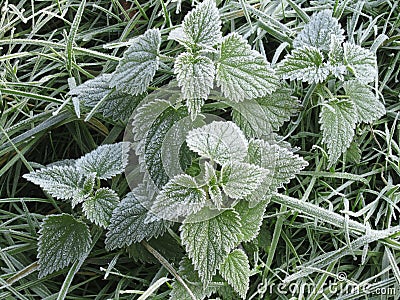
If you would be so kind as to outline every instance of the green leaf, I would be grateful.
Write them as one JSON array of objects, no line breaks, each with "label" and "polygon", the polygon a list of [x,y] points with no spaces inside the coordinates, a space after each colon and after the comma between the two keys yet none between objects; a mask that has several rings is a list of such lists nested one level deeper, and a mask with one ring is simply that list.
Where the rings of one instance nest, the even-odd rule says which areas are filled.
[{"label": "green leaf", "polygon": [[261,140],[251,140],[249,144],[248,153],[248,161],[268,170],[269,171],[260,187],[245,199],[253,204],[259,202],[268,198],[272,192],[275,192],[278,188],[283,187],[283,184],[288,183],[301,170],[308,165],[299,155],[295,154],[290,150],[276,144],[272,145],[265,141]]},{"label": "green leaf", "polygon": [[[204,289],[202,285],[196,284],[196,283],[200,282],[200,279],[196,270],[195,270],[193,265],[188,257],[184,256],[181,261],[179,267],[180,265],[178,272],[180,276],[184,279],[187,285],[194,295],[195,295],[196,299],[201,300],[209,296],[218,289],[216,286],[209,286]],[[189,295],[186,290],[179,282],[175,280],[172,285],[172,290],[170,296],[170,300],[193,300]]]},{"label": "green leaf", "polygon": [[329,166],[332,166],[339,158],[344,151],[349,147],[354,135],[354,131],[357,120],[356,113],[353,103],[346,101],[340,101],[336,99],[324,104],[322,107],[319,120],[323,134],[322,142],[327,145],[329,157]]},{"label": "green leaf", "polygon": [[344,53],[344,61],[347,68],[361,83],[368,83],[374,81],[377,76],[377,59],[374,53],[370,51],[352,43],[345,42],[343,45]]},{"label": "green leaf", "polygon": [[119,91],[125,92],[134,95],[139,95],[146,91],[146,90],[153,78],[159,66],[159,52],[161,41],[161,35],[159,29],[149,29],[142,35],[131,40],[131,45],[124,53],[124,54],[111,78],[110,87],[114,87]]},{"label": "green leaf", "polygon": [[335,36],[333,36],[331,42],[328,55],[328,65],[332,74],[341,80],[344,80],[344,76],[342,75],[346,74],[347,70],[345,65],[344,64],[344,51],[342,45],[342,41],[337,39]]},{"label": "green leaf", "polygon": [[[199,99],[207,99],[213,84],[215,73],[214,63],[207,57],[198,55],[194,55],[190,53],[182,53],[177,58],[175,62],[174,69],[175,73],[177,76],[178,85],[182,88],[182,94],[184,99],[194,100]],[[198,105],[189,111],[193,115],[192,120],[197,116],[196,111],[199,112],[201,108],[197,107]],[[194,102],[198,104],[199,100]]]},{"label": "green leaf", "polygon": [[180,217],[184,217],[197,212],[206,205],[206,194],[204,190],[200,188],[194,179],[188,175],[184,174],[182,175],[178,175],[171,179],[163,188],[151,207],[151,211],[159,217],[165,219],[174,220]]},{"label": "green leaf", "polygon": [[56,165],[51,167],[45,168],[23,175],[24,178],[41,187],[41,188],[52,196],[64,200],[68,200],[72,199],[76,203],[81,202],[90,195],[91,190],[85,190],[85,178],[80,170],[79,170],[73,166],[58,166]]},{"label": "green leaf", "polygon": [[[152,182],[160,189],[168,182],[170,178],[166,169],[165,163],[163,160],[163,154],[162,149],[165,142],[165,137],[174,125],[183,119],[188,116],[186,108],[182,106],[178,108],[173,107],[170,102],[158,99],[156,100],[145,104],[138,109],[138,113],[133,122],[133,131],[135,134],[134,140],[138,142],[136,149],[136,153],[139,157],[139,161],[141,165],[141,169],[147,172],[147,175]],[[186,129],[189,130],[190,126]]]},{"label": "green leaf", "polygon": [[250,275],[250,267],[248,258],[244,251],[240,249],[235,249],[226,257],[224,261],[221,265],[220,271],[221,275],[234,289],[244,300],[246,298],[246,294],[248,290],[250,281],[249,279]]},{"label": "green leaf", "polygon": [[101,188],[96,191],[94,196],[89,198],[83,203],[82,208],[85,215],[90,221],[101,227],[106,228],[108,225],[113,211],[119,203],[119,198],[116,192],[108,188]]},{"label": "green leaf", "polygon": [[268,203],[268,201],[259,201],[254,207],[250,207],[248,201],[239,201],[237,205],[234,207],[235,211],[239,213],[241,220],[241,225],[240,229],[242,233],[243,237],[242,236],[242,241],[247,242],[251,241],[258,236],[263,219],[265,210]]},{"label": "green leaf", "polygon": [[217,85],[221,87],[222,92],[225,97],[236,102],[242,101],[246,99],[252,99],[264,96],[273,92],[279,83],[278,79],[266,60],[259,52],[252,50],[246,40],[236,33],[232,33],[225,37],[222,42],[220,49],[220,58],[217,64],[217,73],[216,75]]},{"label": "green leaf", "polygon": [[50,215],[44,219],[41,225],[39,233],[38,251],[39,279],[53,272],[63,268],[74,262],[79,260],[86,255],[90,248],[91,238],[87,224],[77,220],[72,216],[67,214],[63,214],[59,215]]},{"label": "green leaf", "polygon": [[344,31],[336,18],[332,17],[332,10],[324,10],[313,14],[311,18],[309,23],[306,24],[302,30],[296,37],[293,42],[293,46],[296,48],[300,48],[304,46],[309,46],[314,47],[320,50],[324,50],[328,51],[330,47],[332,36],[340,42],[344,42]]},{"label": "green leaf", "polygon": [[203,221],[192,223],[184,223],[181,227],[181,236],[182,242],[185,246],[186,250],[193,263],[195,268],[198,272],[201,280],[205,286],[209,283],[219,267],[229,253],[237,244],[241,240],[240,223],[240,218],[237,212],[231,210],[227,210],[213,218]]},{"label": "green leaf", "polygon": [[76,99],[88,107],[93,107],[97,106],[97,112],[102,113],[104,117],[109,117],[116,121],[119,120],[125,121],[129,118],[139,103],[146,95],[145,93],[135,96],[120,91],[116,91],[109,87],[109,83],[114,75],[110,74],[103,74],[93,79],[91,79],[71,90],[69,93],[74,99]]},{"label": "green leaf", "polygon": [[346,94],[354,104],[354,107],[356,111],[357,122],[371,123],[376,120],[383,116],[386,112],[384,104],[379,100],[378,96],[371,91],[371,87],[367,85],[361,83],[356,80],[352,80],[350,81],[346,81],[343,86],[345,90]]},{"label": "green leaf", "polygon": [[84,173],[96,173],[100,179],[107,179],[124,172],[126,166],[128,162],[129,142],[119,142],[121,143],[103,145],[99,147],[87,154],[82,157],[76,161],[76,167]]},{"label": "green leaf", "polygon": [[214,1],[212,0],[206,0],[201,3],[187,15],[184,19],[182,26],[184,35],[183,40],[188,43],[190,47],[196,46],[200,46],[211,47],[219,43],[222,37],[221,26],[221,22],[218,9]]},{"label": "green leaf", "polygon": [[189,133],[186,140],[188,147],[193,151],[204,157],[209,158],[221,164],[231,160],[243,160],[246,156],[248,143],[244,135],[237,125],[232,122],[213,121],[214,122],[192,130]]},{"label": "green leaf", "polygon": [[162,220],[147,210],[144,204],[146,201],[150,201],[149,197],[144,186],[141,185],[125,196],[113,212],[112,215],[106,236],[106,248],[110,250],[130,245],[133,243],[138,243],[144,240],[149,240],[154,237],[157,237],[163,234],[168,226],[170,226],[170,222]]},{"label": "green leaf", "polygon": [[230,197],[234,199],[241,199],[249,195],[258,188],[263,181],[265,177],[269,172],[268,170],[259,167],[259,166],[251,164],[233,161],[223,165],[221,171],[221,185],[225,193]]},{"label": "green leaf", "polygon": [[322,53],[319,49],[309,46],[303,46],[303,47],[295,49],[282,60],[278,65],[277,74],[282,75],[283,78],[293,80],[295,79],[310,83],[316,83],[323,82],[328,76],[330,72],[329,67],[325,62],[324,64],[324,58]]}]

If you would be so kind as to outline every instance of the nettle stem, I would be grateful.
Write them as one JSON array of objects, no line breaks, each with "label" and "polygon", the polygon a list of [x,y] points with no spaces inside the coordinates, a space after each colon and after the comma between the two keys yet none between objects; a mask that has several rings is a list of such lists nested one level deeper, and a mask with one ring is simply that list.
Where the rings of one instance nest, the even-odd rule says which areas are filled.
[{"label": "nettle stem", "polygon": [[141,244],[159,261],[175,278],[186,290],[190,296],[192,300],[196,300],[196,298],[192,291],[190,289],[182,278],[170,263],[155,249],[149,244],[146,241],[142,241]]}]

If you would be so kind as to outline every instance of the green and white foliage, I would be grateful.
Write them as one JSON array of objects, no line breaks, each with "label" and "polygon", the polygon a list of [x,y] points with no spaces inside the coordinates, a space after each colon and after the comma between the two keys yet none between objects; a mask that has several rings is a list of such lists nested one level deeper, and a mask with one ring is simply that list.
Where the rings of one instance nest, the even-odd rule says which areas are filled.
[{"label": "green and white foliage", "polygon": [[103,74],[101,75],[89,80],[73,89],[69,93],[70,95],[85,106],[92,108],[96,107],[96,111],[103,114],[105,117],[109,117],[116,121],[119,120],[126,121],[133,112],[136,107],[146,94],[145,93],[134,95],[112,89],[109,84],[113,76],[112,74]]},{"label": "green and white foliage", "polygon": [[[351,144],[357,123],[371,123],[384,115],[385,110],[377,95],[368,84],[376,80],[377,74],[377,58],[373,52],[351,42],[345,42],[344,32],[337,19],[333,17],[331,10],[324,10],[313,15],[310,20],[299,33],[292,43],[294,48],[278,65],[277,74],[281,75],[283,79],[298,80],[317,85],[318,95],[321,106],[320,122],[323,133],[323,142],[328,147],[329,161],[329,166],[334,165]],[[343,98],[349,101],[339,101]]]},{"label": "green and white foliage", "polygon": [[63,214],[59,215],[51,215],[45,218],[41,225],[39,233],[40,234],[38,246],[38,251],[39,277],[43,277],[53,272],[63,268],[74,262],[78,261],[86,256],[90,248],[91,240],[89,229],[85,223],[76,219],[72,216],[68,214]]},{"label": "green and white foliage", "polygon": [[[189,148],[200,156],[201,160],[205,160],[202,173],[195,177],[185,174],[175,176],[165,184],[150,210],[160,218],[174,219],[178,217],[183,218],[183,224],[180,229],[182,242],[192,262],[194,269],[206,291],[218,273],[224,278],[241,297],[245,297],[248,287],[250,269],[247,256],[243,251],[233,250],[241,243],[253,240],[257,235],[262,222],[267,203],[266,198],[274,192],[308,164],[305,161],[286,148],[260,140],[247,140],[240,128],[231,121],[214,121],[214,122],[192,130],[188,133],[186,141]],[[174,283],[173,296],[187,294],[179,283]],[[218,213],[202,218],[210,210],[218,211]],[[207,293],[198,293],[195,287],[195,294],[205,297]],[[232,205],[225,199],[235,200]],[[235,270],[241,270],[240,275],[235,274]],[[262,188],[262,193],[257,191]]]},{"label": "green and white foliage", "polygon": [[[215,79],[225,97],[236,102],[262,97],[272,93],[277,87],[279,83],[274,71],[269,65],[264,56],[252,49],[245,39],[235,32],[222,38],[220,15],[214,1],[206,0],[200,4],[185,17],[182,26],[171,31],[169,38],[177,41],[184,46],[186,51],[176,58],[174,68],[179,85],[182,89],[182,96],[186,101],[193,120],[200,112],[203,101],[207,99]],[[209,58],[214,56],[214,60]]]},{"label": "green and white foliage", "polygon": [[[122,142],[114,144],[101,146],[77,160],[70,160],[66,163],[56,164],[24,175],[23,177],[35,184],[39,185],[48,194],[60,200],[70,201],[73,208],[82,202],[82,211],[87,220],[105,229],[109,224],[113,212],[119,203],[119,197],[116,192],[109,188],[100,188],[100,180],[110,178],[123,172],[128,161],[127,156],[129,148],[129,143]],[[90,248],[91,240],[88,227],[84,222],[75,218],[71,215],[64,214],[60,215],[49,215],[43,222],[40,229],[38,259],[39,257],[39,277],[45,276],[70,264],[86,257]]]},{"label": "green and white foliage", "polygon": [[164,233],[171,223],[163,220],[151,213],[145,206],[145,201],[149,201],[149,195],[143,185],[141,185],[125,196],[113,212],[108,229],[106,241],[105,241],[107,249],[113,249],[131,245],[133,243],[137,243],[143,240],[149,240],[154,237],[156,238]]},{"label": "green and white foliage", "polygon": [[159,54],[161,42],[161,35],[159,29],[149,29],[142,35],[131,40],[131,45],[124,53],[124,54],[111,78],[110,87],[114,87],[118,90],[129,94],[136,95],[142,94],[146,90],[153,78],[159,66]]}]

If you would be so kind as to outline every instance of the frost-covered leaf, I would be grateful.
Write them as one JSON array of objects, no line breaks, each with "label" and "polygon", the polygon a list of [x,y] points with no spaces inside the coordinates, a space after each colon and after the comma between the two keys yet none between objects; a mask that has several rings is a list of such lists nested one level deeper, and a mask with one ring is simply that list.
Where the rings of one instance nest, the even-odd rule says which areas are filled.
[{"label": "frost-covered leaf", "polygon": [[232,101],[225,101],[232,105],[233,109],[232,115],[233,119],[246,134],[248,137],[260,137],[274,130],[279,130],[280,126],[286,121],[299,110],[300,105],[298,99],[291,95],[291,90],[284,87],[279,87],[276,91],[269,95],[249,101],[235,103]]},{"label": "frost-covered leaf", "polygon": [[49,215],[42,222],[39,233],[38,251],[39,277],[43,277],[51,273],[67,266],[71,263],[76,262],[86,255],[90,248],[91,238],[87,224],[77,220],[73,216],[66,214],[62,214],[60,215]]},{"label": "frost-covered leaf", "polygon": [[[187,15],[184,19],[182,27],[183,27],[183,39],[191,46],[197,45],[202,46],[211,47],[220,42],[222,37],[221,26],[221,22],[218,9],[214,1],[212,0],[206,0],[201,3]],[[173,37],[177,35],[173,35]]]},{"label": "frost-covered leaf", "polygon": [[221,275],[234,289],[241,297],[245,300],[247,291],[249,287],[250,279],[249,281],[250,273],[250,267],[248,258],[244,251],[240,249],[235,249],[226,257],[224,261],[221,265],[220,271]]},{"label": "frost-covered leaf", "polygon": [[322,53],[319,49],[309,46],[303,46],[303,47],[295,49],[283,59],[279,65],[278,64],[277,74],[282,75],[283,78],[293,80],[295,79],[310,83],[318,83],[324,81],[328,76],[330,72],[329,67],[324,61],[324,57]]},{"label": "frost-covered leaf", "polygon": [[234,208],[236,212],[238,212],[241,218],[241,226],[240,230],[241,230],[243,236],[241,241],[248,242],[254,239],[258,234],[263,220],[264,214],[268,201],[259,201],[254,207],[250,207],[248,201],[239,201],[237,205]]},{"label": "frost-covered leaf", "polygon": [[178,85],[182,88],[182,94],[184,99],[207,99],[213,84],[215,73],[214,63],[207,57],[193,54],[186,52],[181,54],[176,58],[174,68],[175,73],[177,76]]},{"label": "frost-covered leaf", "polygon": [[106,228],[108,225],[113,211],[119,203],[119,198],[116,192],[108,188],[101,188],[96,191],[95,195],[86,199],[82,206],[83,211],[86,217],[92,222],[101,227]]},{"label": "frost-covered leaf", "polygon": [[222,42],[220,49],[220,58],[217,64],[217,73],[216,75],[217,85],[221,87],[222,92],[225,97],[231,100],[238,102],[248,99],[252,99],[264,96],[273,92],[277,87],[279,83],[278,79],[266,60],[261,54],[256,51],[251,49],[250,45],[241,36],[236,33],[232,33],[225,37]]},{"label": "frost-covered leaf", "polygon": [[223,165],[221,171],[221,185],[225,193],[230,197],[234,199],[241,199],[249,195],[258,188],[263,181],[266,176],[269,172],[268,170],[252,164],[244,163],[233,161]]},{"label": "frost-covered leaf", "polygon": [[94,150],[87,154],[82,157],[76,161],[76,166],[81,172],[86,173],[96,173],[100,179],[107,179],[124,172],[126,166],[128,162],[129,143],[125,142],[119,142],[121,143],[109,144],[100,146]]},{"label": "frost-covered leaf", "polygon": [[182,242],[185,246],[187,252],[193,263],[195,268],[198,272],[201,280],[205,286],[209,283],[219,267],[229,253],[237,244],[241,240],[240,223],[240,218],[237,212],[231,210],[227,210],[213,218],[203,221],[192,223],[184,223],[181,227],[181,236]]},{"label": "frost-covered leaf", "polygon": [[[165,142],[165,137],[174,125],[189,115],[188,114],[186,107],[182,106],[178,108],[173,107],[168,101],[161,100],[157,100],[148,103],[138,108],[138,113],[135,117],[133,124],[133,130],[135,133],[135,139],[138,143],[136,149],[136,153],[139,157],[139,161],[141,165],[141,171],[146,172],[153,183],[160,189],[168,182],[170,178],[166,169],[165,163],[163,160],[163,153],[162,149]],[[186,129],[189,130],[190,126]]]},{"label": "frost-covered leaf", "polygon": [[83,185],[82,185],[85,197],[76,197],[72,198],[71,203],[72,208],[73,208],[78,204],[90,198],[90,196],[94,188],[96,181],[96,173],[87,173],[83,181]]},{"label": "frost-covered leaf", "polygon": [[73,199],[77,203],[81,202],[89,196],[90,192],[84,188],[85,179],[81,171],[73,166],[56,166],[45,168],[23,175],[24,178],[41,187],[45,191],[54,197],[64,200],[68,200]]},{"label": "frost-covered leaf", "polygon": [[356,111],[357,122],[371,123],[376,120],[383,116],[386,112],[385,107],[376,94],[373,93],[370,86],[363,84],[355,80],[346,81],[343,86],[345,90],[346,94],[353,103]]},{"label": "frost-covered leaf", "polygon": [[188,175],[184,174],[182,175],[178,175],[171,179],[163,188],[159,195],[158,195],[151,208],[152,212],[161,218],[174,220],[180,217],[184,217],[197,212],[206,205],[206,195],[204,190],[200,188],[194,179]]},{"label": "frost-covered leaf", "polygon": [[343,42],[344,40],[344,31],[336,18],[332,17],[332,10],[324,10],[317,13],[313,14],[310,20],[296,37],[293,42],[293,46],[296,48],[300,48],[304,46],[311,46],[321,50],[325,50],[328,51],[330,46],[332,36],[334,36],[338,41]]},{"label": "frost-covered leaf", "polygon": [[248,143],[244,135],[238,126],[232,122],[213,121],[214,122],[192,130],[189,133],[186,140],[188,147],[193,151],[204,157],[213,159],[215,161],[221,164],[231,160],[243,160],[246,156]]},{"label": "frost-covered leaf", "polygon": [[[209,296],[218,289],[216,286],[209,286],[204,289],[202,285],[196,284],[196,283],[200,282],[200,279],[196,270],[195,270],[193,265],[188,257],[184,256],[180,262],[180,266],[178,272],[180,276],[184,279],[187,285],[191,291],[195,296],[197,300],[201,300]],[[192,300],[192,299],[186,290],[179,282],[175,280],[172,285],[172,290],[170,296],[170,300]]]},{"label": "frost-covered leaf", "polygon": [[344,151],[349,147],[354,135],[354,131],[357,120],[356,113],[353,103],[346,101],[340,101],[335,99],[325,104],[321,108],[320,119],[321,129],[323,133],[323,142],[327,145],[329,157],[329,166],[333,165],[339,158]]},{"label": "frost-covered leaf", "polygon": [[342,41],[338,40],[335,36],[333,36],[331,42],[328,55],[328,65],[332,74],[341,80],[345,80],[344,79],[343,75],[346,74],[347,70],[345,65],[344,64],[344,51],[342,45]]},{"label": "frost-covered leaf", "polygon": [[344,55],[344,61],[347,68],[359,81],[365,84],[374,81],[377,75],[377,59],[374,53],[367,49],[365,49],[358,45],[348,42],[343,43]]},{"label": "frost-covered leaf", "polygon": [[186,101],[186,105],[188,109],[188,111],[191,117],[191,120],[195,120],[197,117],[201,112],[202,107],[204,104],[204,100],[202,99],[196,98],[198,99],[187,99]]},{"label": "frost-covered leaf", "polygon": [[345,154],[346,158],[346,160],[350,162],[355,164],[359,164],[361,160],[361,154],[362,152],[359,146],[356,142],[353,141],[350,145]]},{"label": "frost-covered leaf", "polygon": [[295,154],[290,150],[275,144],[272,145],[265,141],[261,140],[251,140],[249,144],[248,153],[248,161],[261,167],[269,170],[269,174],[267,174],[263,182],[258,189],[245,199],[252,203],[258,203],[263,200],[268,199],[269,195],[274,192],[284,184],[289,182],[298,172],[308,165],[299,155]]},{"label": "frost-covered leaf", "polygon": [[161,35],[159,29],[149,29],[142,35],[133,39],[129,48],[124,53],[124,54],[111,78],[110,87],[114,87],[118,90],[134,95],[139,95],[146,91],[146,90],[153,78],[159,66],[159,50],[161,42]]},{"label": "frost-covered leaf", "polygon": [[[148,240],[154,237],[157,237],[163,234],[168,226],[170,226],[170,222],[158,219],[142,205],[143,197],[145,202],[147,197],[145,188],[140,186],[125,196],[113,212],[106,237],[106,248],[110,250],[130,245],[133,243],[138,243],[144,240]],[[148,221],[150,219],[153,221]]]},{"label": "frost-covered leaf", "polygon": [[111,74],[103,74],[93,79],[91,79],[71,90],[69,93],[73,98],[78,100],[86,106],[92,108],[98,105],[96,111],[103,114],[105,117],[109,117],[116,121],[117,120],[126,120],[129,118],[140,101],[145,97],[146,93],[135,96],[120,91],[116,91],[108,86],[113,75]]}]

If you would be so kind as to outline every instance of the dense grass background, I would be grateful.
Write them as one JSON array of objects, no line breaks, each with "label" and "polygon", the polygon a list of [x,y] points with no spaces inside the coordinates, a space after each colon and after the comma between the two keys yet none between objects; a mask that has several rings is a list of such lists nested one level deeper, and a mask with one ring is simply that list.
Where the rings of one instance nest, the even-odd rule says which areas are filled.
[{"label": "dense grass background", "polygon": [[[56,299],[69,269],[62,270],[38,281],[36,269],[37,232],[41,221],[46,215],[57,212],[71,212],[69,204],[56,201],[31,184],[22,179],[21,175],[39,166],[68,158],[77,158],[100,145],[122,140],[125,124],[107,119],[98,113],[88,122],[83,121],[89,109],[81,107],[81,117],[77,117],[76,108],[68,96],[70,77],[79,84],[101,73],[113,71],[125,47],[124,42],[150,28],[159,28],[166,33],[183,19],[184,14],[191,9],[191,1],[87,1],[81,17],[76,14],[81,1],[0,1],[0,115],[0,299]],[[280,54],[275,51],[282,42],[290,42],[302,21],[297,8],[308,14],[323,8],[336,8],[349,37],[366,48],[377,49],[379,80],[376,85],[387,108],[387,115],[373,125],[359,125],[352,148],[335,168],[327,170],[326,154],[321,145],[321,135],[318,122],[317,97],[306,97],[311,86],[291,83],[296,95],[304,102],[299,116],[286,125],[280,134],[300,149],[299,153],[310,163],[307,169],[292,182],[284,193],[338,212],[345,210],[351,217],[376,229],[383,229],[399,224],[400,180],[400,156],[398,119],[400,107],[399,63],[400,53],[400,15],[397,1],[274,1],[263,3],[241,0],[220,3],[225,32],[236,31],[248,38],[254,48],[265,54],[271,60],[284,57],[285,50]],[[353,238],[351,232],[332,227],[283,205],[269,204],[261,235],[255,242],[245,245],[254,271],[248,299],[288,299],[292,296],[269,291],[264,295],[259,288],[267,283],[277,284],[298,266],[322,254],[348,245]],[[67,299],[135,299],[155,281],[169,273],[139,244],[125,251],[105,252],[103,234],[88,259],[75,277],[68,294]],[[400,243],[394,242],[385,250],[387,243],[375,242],[353,251],[340,259],[333,259],[303,280],[308,283],[311,279],[323,286],[335,273],[345,272],[350,283],[372,283],[382,287],[397,287],[397,299],[399,295],[400,271],[394,267],[400,262]],[[170,235],[150,243],[176,266],[183,250]],[[172,79],[172,65],[166,65],[157,73],[154,88]],[[129,191],[124,178],[118,177],[108,183],[122,196]],[[180,48],[174,42],[164,41],[161,48],[167,53],[176,53]],[[152,299],[167,299],[170,287],[167,282]],[[371,299],[375,296],[361,294],[352,299]],[[323,299],[322,295],[314,295],[311,299]],[[340,299],[350,299],[347,294]]]}]

